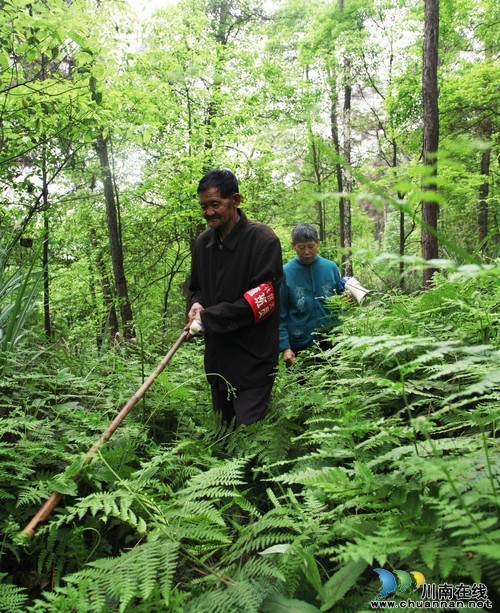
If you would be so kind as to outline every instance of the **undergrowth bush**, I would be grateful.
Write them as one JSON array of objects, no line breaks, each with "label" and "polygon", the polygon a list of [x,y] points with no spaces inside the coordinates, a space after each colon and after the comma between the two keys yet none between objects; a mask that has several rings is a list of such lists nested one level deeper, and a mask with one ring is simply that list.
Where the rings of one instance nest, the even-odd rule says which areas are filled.
[{"label": "undergrowth bush", "polygon": [[[332,339],[332,349],[300,356],[294,369],[280,370],[268,416],[261,422],[234,432],[213,418],[202,370],[200,341],[183,345],[175,359],[77,482],[70,479],[74,465],[155,365],[137,349],[118,348],[85,363],[53,351],[42,373],[17,372],[2,382],[0,401],[1,420],[0,494],[3,498],[0,600],[4,611],[184,611],[189,612],[368,611],[380,585],[372,568],[419,570],[429,583],[484,583],[494,604],[499,587],[498,458],[497,431],[500,369],[498,268],[442,270],[430,291],[415,295],[375,294],[360,308],[337,303],[343,327]],[[54,488],[66,496],[29,543],[19,536],[19,531]]]}]

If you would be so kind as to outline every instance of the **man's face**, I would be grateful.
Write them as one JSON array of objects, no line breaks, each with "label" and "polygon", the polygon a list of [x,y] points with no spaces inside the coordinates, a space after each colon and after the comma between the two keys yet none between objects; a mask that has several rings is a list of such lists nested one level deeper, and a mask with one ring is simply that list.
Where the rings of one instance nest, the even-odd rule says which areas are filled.
[{"label": "man's face", "polygon": [[207,222],[208,226],[214,230],[218,230],[221,236],[225,236],[234,226],[238,219],[237,207],[240,201],[240,194],[236,193],[227,198],[222,198],[219,189],[214,187],[210,187],[198,195],[203,217]]},{"label": "man's face", "polygon": [[306,241],[292,244],[294,250],[299,259],[302,264],[308,265],[312,264],[315,260],[317,255],[317,251],[320,243],[313,241]]}]

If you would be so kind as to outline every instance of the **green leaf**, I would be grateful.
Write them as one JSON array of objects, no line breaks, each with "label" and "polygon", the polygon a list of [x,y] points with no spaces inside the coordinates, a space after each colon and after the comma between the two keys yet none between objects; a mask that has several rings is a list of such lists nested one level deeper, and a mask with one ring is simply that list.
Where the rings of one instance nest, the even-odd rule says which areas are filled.
[{"label": "green leaf", "polygon": [[69,370],[69,368],[62,368],[57,374],[54,380],[55,383],[59,385],[70,382],[74,380],[74,376]]},{"label": "green leaf", "polygon": [[319,571],[316,560],[310,553],[303,549],[299,549],[299,554],[302,559],[304,564],[304,568],[306,577],[312,586],[317,592],[323,600],[323,587]]},{"label": "green leaf", "polygon": [[323,604],[320,611],[330,611],[333,606],[356,584],[358,578],[367,566],[366,562],[362,560],[349,562],[337,571],[323,586]]},{"label": "green leaf", "polygon": [[320,610],[316,607],[302,600],[290,599],[280,594],[272,594],[266,598],[266,599],[262,604],[261,609],[263,613],[320,613]]},{"label": "green leaf", "polygon": [[64,478],[68,480],[80,473],[81,471],[87,463],[86,456],[82,454],[82,457],[72,462],[70,466],[67,467],[64,473]]},{"label": "green leaf", "polygon": [[81,404],[77,401],[68,401],[68,402],[60,404],[57,405],[58,409],[61,409],[67,411],[73,411],[77,409],[81,408]]},{"label": "green leaf", "polygon": [[496,544],[481,544],[473,547],[474,551],[494,560],[500,560],[500,548],[497,542]]},{"label": "green leaf", "polygon": [[284,553],[290,548],[290,544],[277,544],[266,549],[259,553],[258,555],[264,556],[278,553],[280,554]]},{"label": "green leaf", "polygon": [[0,64],[1,68],[5,70],[8,69],[10,62],[10,58],[8,54],[3,50],[1,50],[0,53]]},{"label": "green leaf", "polygon": [[77,486],[76,482],[71,479],[67,479],[64,475],[57,475],[52,481],[53,489],[59,493],[67,495],[76,496],[78,492]]}]

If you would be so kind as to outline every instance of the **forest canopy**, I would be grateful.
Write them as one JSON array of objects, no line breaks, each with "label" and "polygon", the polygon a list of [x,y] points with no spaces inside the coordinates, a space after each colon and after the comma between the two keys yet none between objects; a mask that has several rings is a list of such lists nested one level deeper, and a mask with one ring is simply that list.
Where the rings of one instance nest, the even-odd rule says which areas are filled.
[{"label": "forest canopy", "polygon": [[[499,4],[493,0],[317,0],[184,0],[143,4],[117,0],[0,0],[0,480],[2,543],[0,550],[0,611],[368,611],[380,588],[374,568],[421,572],[430,584],[482,586],[495,604],[499,588],[498,461],[500,250],[499,217]],[[213,417],[203,374],[202,341],[187,342],[113,437],[85,468],[81,457],[154,368],[185,326],[188,279],[193,242],[204,227],[196,192],[199,179],[210,168],[230,168],[239,179],[245,214],[272,227],[281,241],[284,262],[293,258],[289,232],[300,222],[318,228],[321,255],[336,262],[344,275],[355,275],[371,292],[360,306],[332,301],[342,323],[331,350],[319,358],[302,383],[297,370],[280,367],[269,412],[263,421],[233,433]],[[20,531],[53,491],[63,494],[62,501],[29,541]]]}]

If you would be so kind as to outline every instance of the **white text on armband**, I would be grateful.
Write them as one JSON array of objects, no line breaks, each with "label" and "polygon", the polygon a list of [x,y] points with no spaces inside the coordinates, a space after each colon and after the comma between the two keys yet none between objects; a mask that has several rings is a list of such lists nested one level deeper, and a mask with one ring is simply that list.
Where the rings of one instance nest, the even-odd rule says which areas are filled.
[{"label": "white text on armband", "polygon": [[252,309],[254,316],[254,320],[256,323],[265,319],[271,315],[274,312],[275,304],[274,288],[270,282],[265,282],[252,289],[247,291],[244,295],[245,300],[247,301]]}]

